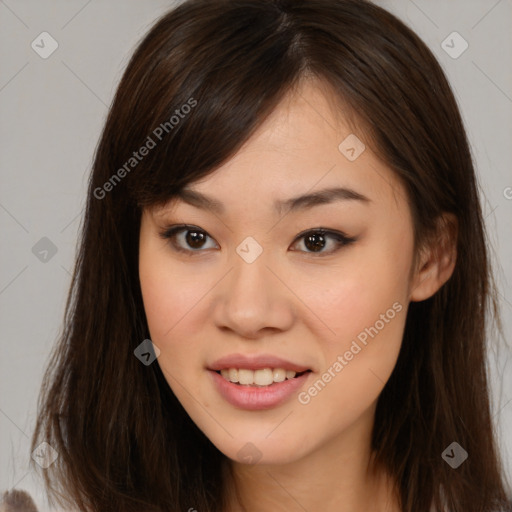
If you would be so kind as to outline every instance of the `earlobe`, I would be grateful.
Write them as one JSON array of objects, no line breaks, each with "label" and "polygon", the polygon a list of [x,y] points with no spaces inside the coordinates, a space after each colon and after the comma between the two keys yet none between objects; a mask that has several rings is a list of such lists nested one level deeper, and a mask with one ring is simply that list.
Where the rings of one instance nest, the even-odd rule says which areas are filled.
[{"label": "earlobe", "polygon": [[445,213],[438,221],[438,225],[436,236],[432,237],[427,246],[422,252],[417,269],[413,277],[410,298],[411,301],[423,301],[433,296],[449,279],[452,275],[455,267],[457,254],[457,219],[453,214]]}]

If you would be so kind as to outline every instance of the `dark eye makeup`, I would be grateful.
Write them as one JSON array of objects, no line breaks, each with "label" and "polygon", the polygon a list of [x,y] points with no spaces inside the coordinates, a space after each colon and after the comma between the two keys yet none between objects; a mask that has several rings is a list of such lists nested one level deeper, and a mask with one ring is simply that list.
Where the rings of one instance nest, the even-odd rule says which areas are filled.
[{"label": "dark eye makeup", "polygon": [[[322,256],[330,255],[351,244],[358,239],[355,237],[351,237],[340,231],[328,229],[328,228],[319,227],[309,229],[299,233],[293,241],[292,246],[296,245],[299,241],[303,240],[303,243],[307,250],[298,252],[303,252],[309,255]],[[207,232],[197,226],[185,224],[171,225],[159,232],[159,236],[163,239],[167,240],[173,250],[193,256],[213,248],[211,247],[204,248],[203,243],[209,239],[214,240]],[[328,241],[332,241],[330,250],[322,250],[329,245]],[[290,249],[294,252],[298,249]],[[197,243],[199,247],[193,246]],[[186,244],[188,248],[184,247]]]}]

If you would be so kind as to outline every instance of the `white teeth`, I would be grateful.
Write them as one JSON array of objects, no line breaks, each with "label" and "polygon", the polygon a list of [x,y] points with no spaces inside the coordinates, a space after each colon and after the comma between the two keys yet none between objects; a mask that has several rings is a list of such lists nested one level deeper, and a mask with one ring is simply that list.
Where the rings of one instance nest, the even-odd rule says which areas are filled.
[{"label": "white teeth", "polygon": [[238,383],[242,385],[269,386],[275,382],[277,383],[282,382],[287,379],[293,379],[296,375],[296,371],[286,370],[282,368],[267,368],[255,370],[230,368],[228,369],[222,369],[220,372],[222,376],[227,380],[234,383]]},{"label": "white teeth", "polygon": [[239,369],[238,372],[238,381],[240,384],[249,385],[254,383],[254,373],[252,370],[244,369]]},{"label": "white teeth", "polygon": [[271,369],[267,368],[265,369],[259,369],[255,371],[254,372],[254,384],[262,386],[267,386],[273,383],[273,373]]},{"label": "white teeth", "polygon": [[286,378],[286,372],[285,370],[280,368],[277,368],[273,370],[273,378],[274,382],[283,382]]}]

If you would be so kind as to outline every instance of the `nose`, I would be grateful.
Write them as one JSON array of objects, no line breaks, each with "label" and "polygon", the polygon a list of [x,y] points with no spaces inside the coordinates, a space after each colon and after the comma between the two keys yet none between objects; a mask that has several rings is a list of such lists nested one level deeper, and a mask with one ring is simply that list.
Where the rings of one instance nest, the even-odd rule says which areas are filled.
[{"label": "nose", "polygon": [[234,331],[240,338],[257,339],[274,332],[286,331],[291,328],[295,317],[295,310],[293,302],[293,295],[283,282],[287,279],[281,275],[276,266],[269,263],[264,252],[254,261],[249,263],[236,254],[232,261],[232,268],[216,289],[216,305],[214,311],[214,320],[219,329]]}]

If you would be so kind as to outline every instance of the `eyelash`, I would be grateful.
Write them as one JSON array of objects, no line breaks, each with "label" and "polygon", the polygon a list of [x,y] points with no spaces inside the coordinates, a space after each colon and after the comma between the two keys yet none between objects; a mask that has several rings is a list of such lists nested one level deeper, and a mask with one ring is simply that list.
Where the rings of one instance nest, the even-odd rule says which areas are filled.
[{"label": "eyelash", "polygon": [[[342,248],[347,246],[356,241],[358,238],[350,237],[341,232],[329,230],[325,228],[320,227],[301,232],[294,240],[293,245],[308,235],[314,234],[324,236],[326,235],[332,237],[336,242],[337,246],[334,250],[318,252],[310,251],[297,251],[321,257],[333,254]],[[175,236],[180,233],[189,231],[203,233],[209,238],[213,239],[207,232],[194,225],[179,225],[171,226],[158,234],[163,239],[169,241],[174,250],[192,256],[196,253],[200,253],[204,251],[203,249],[192,249],[188,250],[175,244]]]}]

